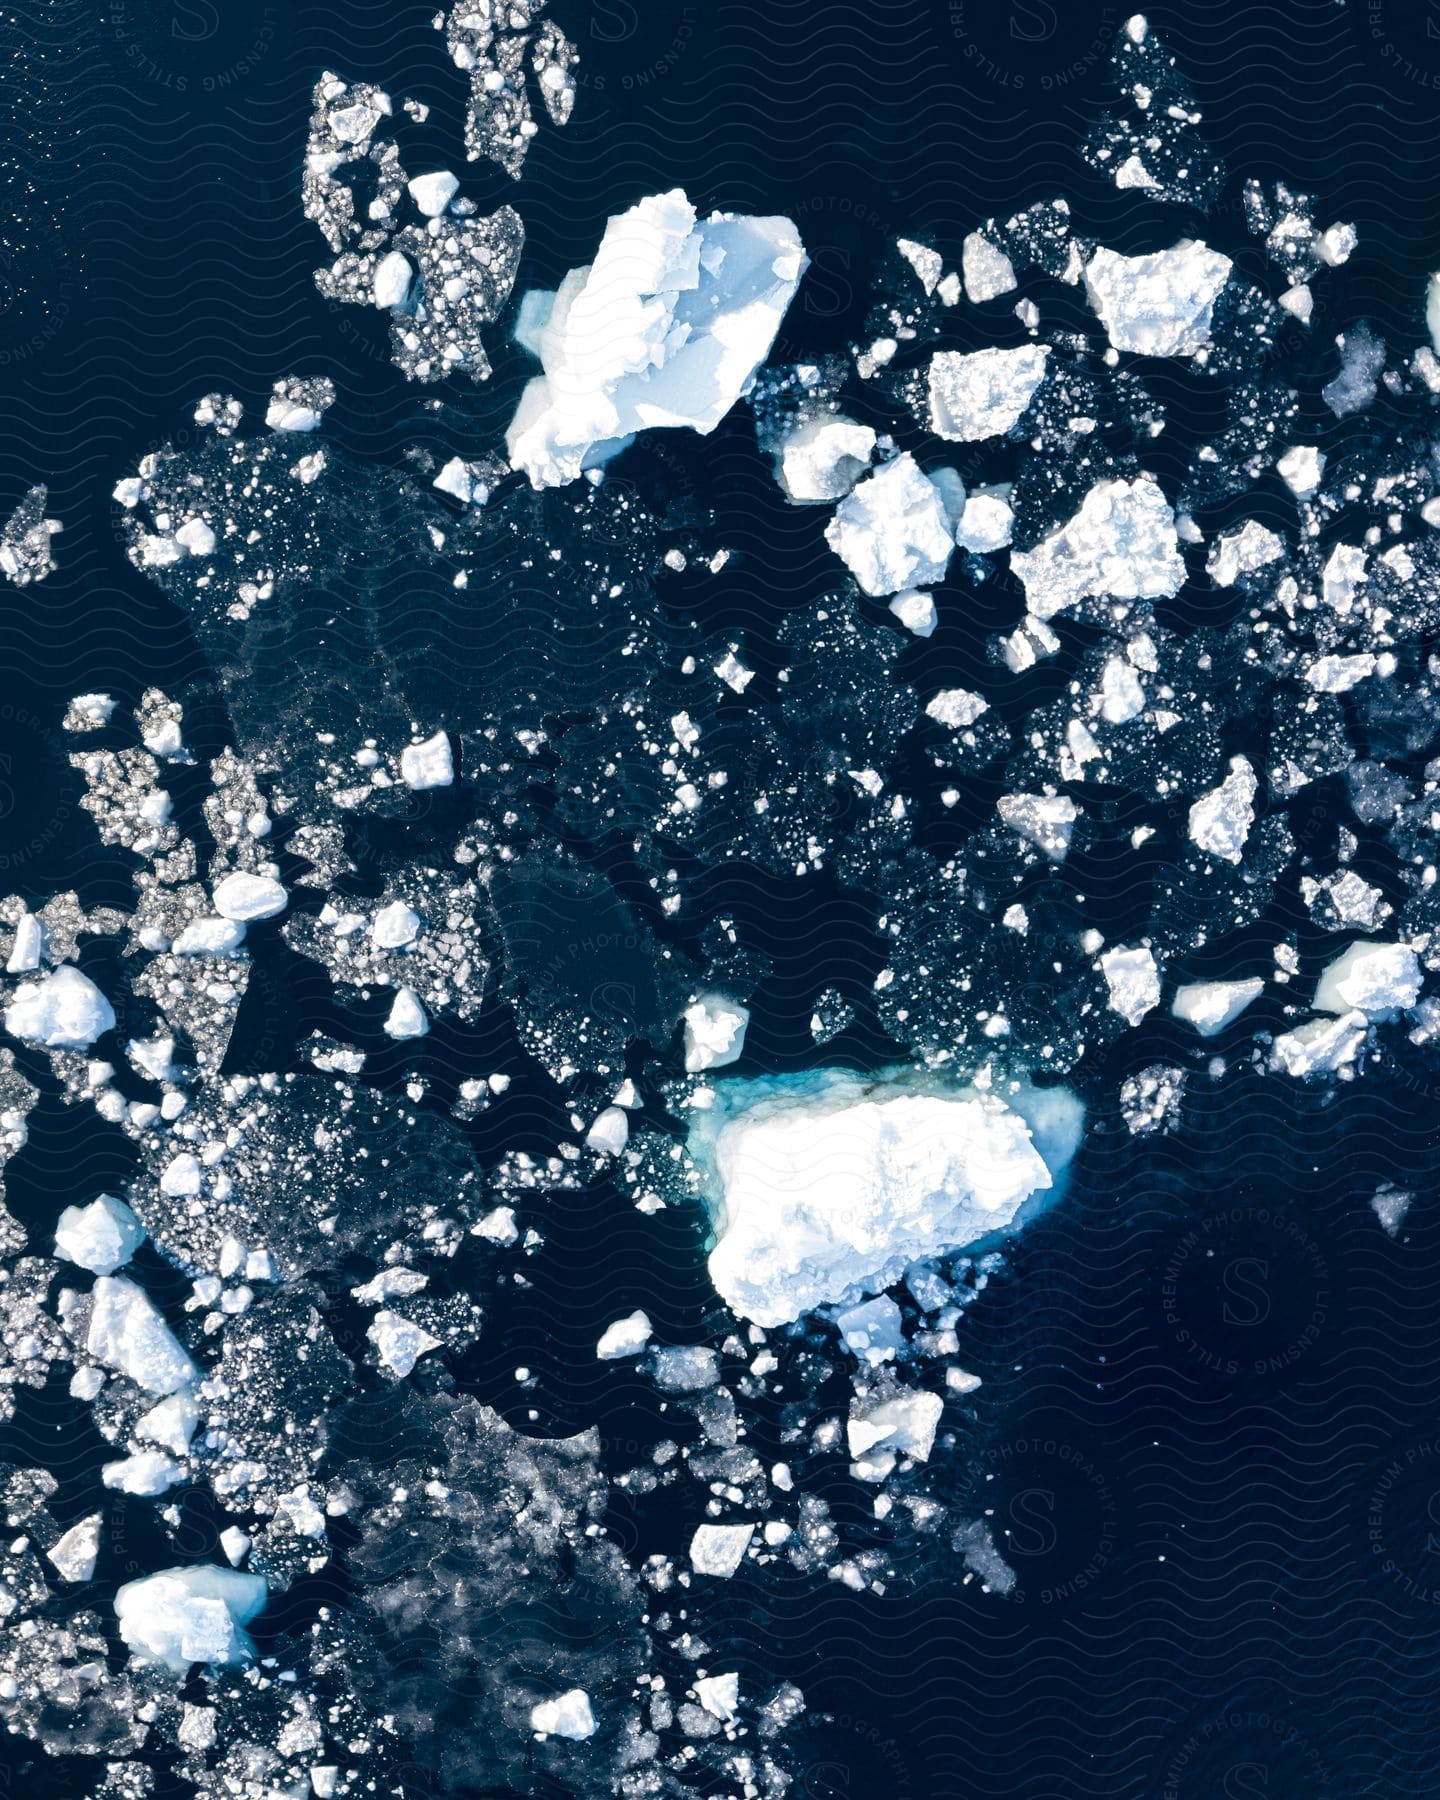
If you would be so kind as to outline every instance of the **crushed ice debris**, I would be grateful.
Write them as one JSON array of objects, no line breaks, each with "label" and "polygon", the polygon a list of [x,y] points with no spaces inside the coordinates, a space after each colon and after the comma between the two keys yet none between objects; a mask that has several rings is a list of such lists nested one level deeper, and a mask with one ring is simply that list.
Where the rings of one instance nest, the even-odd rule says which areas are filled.
[{"label": "crushed ice debris", "polygon": [[545,370],[527,385],[506,436],[511,461],[537,488],[562,485],[609,458],[635,433],[664,426],[711,432],[745,391],[768,351],[809,260],[791,221],[717,212],[701,222],[682,189],[647,197],[608,223],[593,265],[571,271],[556,293],[526,295],[524,339]]},{"label": "crushed ice debris", "polygon": [[0,573],[16,586],[22,587],[45,579],[56,567],[52,550],[52,539],[63,530],[61,521],[44,516],[49,492],[44,484],[31,488],[0,530]]}]

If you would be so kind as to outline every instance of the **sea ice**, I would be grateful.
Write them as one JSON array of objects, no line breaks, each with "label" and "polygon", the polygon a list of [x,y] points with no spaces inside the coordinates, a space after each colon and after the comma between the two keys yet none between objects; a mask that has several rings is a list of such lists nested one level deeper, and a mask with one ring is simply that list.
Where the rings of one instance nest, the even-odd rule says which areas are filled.
[{"label": "sea ice", "polygon": [[407,746],[402,751],[400,760],[402,780],[407,788],[418,791],[450,786],[454,780],[453,756],[447,734],[442,730],[420,743]]},{"label": "sea ice", "polygon": [[694,1572],[729,1579],[740,1566],[753,1539],[755,1526],[751,1523],[724,1525],[707,1523],[698,1526],[691,1539],[690,1560]]},{"label": "sea ice", "polygon": [[1359,1011],[1372,1020],[1384,1019],[1415,1003],[1424,977],[1415,952],[1408,944],[1362,941],[1353,944],[1323,970],[1314,995],[1315,1010],[1340,1015]]},{"label": "sea ice", "polygon": [[1160,976],[1150,948],[1121,946],[1104,953],[1100,959],[1101,969],[1108,985],[1110,1010],[1119,1014],[1134,1028],[1159,1002],[1161,989]]},{"label": "sea ice", "polygon": [[787,497],[797,503],[832,501],[847,495],[868,467],[876,445],[876,431],[839,415],[823,415],[800,424],[781,442],[776,474]]},{"label": "sea ice", "polygon": [[684,1015],[685,1068],[691,1072],[727,1066],[737,1061],[743,1052],[745,1035],[750,1016],[747,1008],[721,994],[709,993],[700,996],[686,1008]]},{"label": "sea ice", "polygon": [[570,271],[548,303],[531,304],[529,338],[545,370],[526,387],[507,433],[508,455],[537,488],[562,485],[611,455],[636,432],[659,427],[688,427],[703,434],[712,431],[749,386],[764,359],[809,261],[794,225],[784,217],[754,218],[717,211],[702,223],[682,189],[647,197],[609,221],[593,265]]},{"label": "sea ice", "polygon": [[129,1260],[145,1240],[146,1234],[132,1210],[122,1201],[107,1194],[102,1194],[87,1205],[65,1207],[56,1223],[55,1246],[58,1254],[98,1275],[110,1275]]},{"label": "sea ice", "polygon": [[1247,757],[1237,756],[1231,759],[1230,770],[1220,786],[1204,795],[1191,806],[1188,816],[1188,834],[1197,847],[1220,860],[1239,866],[1254,818],[1254,801],[1259,782]]},{"label": "sea ice", "polygon": [[1194,240],[1182,240],[1168,250],[1130,258],[1100,247],[1085,268],[1085,281],[1092,306],[1105,325],[1113,348],[1151,356],[1194,356],[1208,346],[1213,306],[1231,271],[1231,259]]},{"label": "sea ice", "polygon": [[106,1275],[97,1279],[91,1297],[91,1313],[86,1342],[88,1354],[104,1365],[119,1370],[149,1392],[163,1396],[199,1381],[198,1371],[144,1291],[126,1277]]},{"label": "sea ice", "polygon": [[1031,1194],[1050,1188],[1054,1177],[1021,1114],[994,1096],[922,1083],[871,1081],[835,1070],[731,1085],[692,1128],[692,1152],[710,1175],[717,1240],[708,1262],[713,1283],[734,1312],[762,1327],[788,1323],[814,1308],[873,1295],[898,1279],[908,1264],[964,1245],[1010,1226]]},{"label": "sea ice", "polygon": [[244,1628],[264,1607],[269,1589],[263,1577],[209,1565],[194,1565],[167,1570],[123,1585],[115,1595],[114,1606],[121,1637],[138,1663],[159,1665],[184,1675],[195,1662],[214,1665],[250,1661],[255,1648]]},{"label": "sea ice", "polygon": [[5,1012],[5,1028],[14,1037],[52,1049],[84,1050],[115,1025],[115,1014],[108,1000],[96,985],[78,969],[64,965],[37,981],[22,983]]},{"label": "sea ice", "polygon": [[1012,552],[1011,569],[1024,586],[1029,612],[1044,621],[1089,596],[1122,598],[1167,598],[1178,592],[1185,579],[1185,566],[1179,550],[1174,513],[1154,477],[1146,473],[1132,480],[1106,480],[1096,483],[1086,495],[1077,513],[1029,550]]},{"label": "sea ice", "polygon": [[288,903],[287,889],[273,877],[236,872],[224,878],[214,887],[213,900],[216,913],[226,920],[250,922],[272,918],[284,911]]},{"label": "sea ice", "polygon": [[62,1580],[71,1584],[87,1582],[93,1579],[98,1558],[101,1538],[102,1514],[96,1513],[85,1518],[65,1532],[48,1550],[47,1556]]},{"label": "sea ice", "polygon": [[1050,349],[1045,346],[1023,346],[1015,349],[989,348],[970,353],[939,351],[932,358],[928,376],[930,427],[940,437],[953,441],[978,441],[1005,433],[1019,421],[1043,378]]},{"label": "sea ice", "polygon": [[1171,1010],[1174,1017],[1190,1025],[1202,1038],[1214,1036],[1227,1027],[1263,992],[1264,982],[1259,977],[1231,981],[1204,981],[1181,986],[1175,995]]},{"label": "sea ice", "polygon": [[653,1330],[649,1316],[642,1310],[637,1310],[631,1314],[614,1322],[605,1329],[597,1343],[596,1354],[598,1360],[612,1360],[639,1355],[649,1341]]},{"label": "sea ice", "polygon": [[877,597],[941,581],[954,548],[954,539],[943,498],[934,483],[924,475],[908,452],[858,483],[826,527],[826,539],[866,593]]},{"label": "sea ice", "polygon": [[537,1733],[580,1741],[594,1736],[597,1726],[589,1696],[584,1689],[576,1688],[534,1706],[530,1714],[531,1729]]},{"label": "sea ice", "polygon": [[1009,258],[978,230],[967,234],[962,244],[962,274],[967,298],[974,303],[983,303],[1012,291],[1017,285],[1013,266]]}]

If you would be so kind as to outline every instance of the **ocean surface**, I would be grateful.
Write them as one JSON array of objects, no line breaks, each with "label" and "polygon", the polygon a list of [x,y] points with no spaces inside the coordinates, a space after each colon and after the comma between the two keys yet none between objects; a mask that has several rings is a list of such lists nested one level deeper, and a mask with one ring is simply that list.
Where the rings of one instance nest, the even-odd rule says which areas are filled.
[{"label": "ocean surface", "polygon": [[[1112,1103],[1124,1076],[1194,1049],[1159,1011],[1080,1071],[1094,1120],[1062,1198],[1021,1236],[962,1326],[965,1363],[983,1379],[973,1431],[945,1453],[1020,1578],[1010,1595],[984,1591],[955,1564],[879,1596],[783,1573],[735,1581],[708,1604],[715,1665],[805,1690],[794,1752],[796,1800],[1347,1800],[1440,1792],[1440,1098],[1428,1077],[1380,1070],[1318,1096],[1233,1059],[1224,1078],[1191,1082],[1183,1132],[1132,1137]],[[125,903],[127,872],[96,846],[59,721],[70,695],[103,688],[129,708],[150,685],[186,695],[188,741],[202,761],[228,741],[224,701],[185,617],[126,558],[109,494],[148,449],[192,442],[198,395],[233,391],[254,415],[282,373],[329,374],[339,390],[326,440],[385,465],[420,443],[442,457],[500,435],[529,366],[497,337],[490,384],[412,388],[390,367],[376,316],[323,302],[310,278],[321,248],[299,205],[297,174],[315,79],[327,67],[427,101],[437,161],[460,132],[461,103],[423,6],[375,0],[275,5],[197,0],[23,0],[0,20],[0,514],[40,481],[64,530],[44,584],[0,590],[0,889],[35,899],[73,888],[86,906]],[[1119,9],[1083,0],[873,0],[872,4],[555,0],[581,55],[574,122],[538,138],[515,198],[527,226],[522,286],[552,285],[638,195],[682,184],[696,204],[794,218],[814,261],[776,355],[840,350],[862,329],[871,265],[895,235],[955,245],[979,219],[1064,191],[1082,229],[1122,251],[1153,248],[1155,223],[1073,155],[1099,104]],[[1385,339],[1413,337],[1425,278],[1440,259],[1440,32],[1416,0],[1278,0],[1242,9],[1199,1],[1149,10],[1197,90],[1207,137],[1236,172],[1285,180],[1358,230],[1358,252],[1328,277],[1315,343],[1362,317]],[[700,1342],[718,1325],[699,1223],[672,1211],[649,1219],[603,1188],[531,1203],[548,1245],[524,1294],[454,1367],[461,1386],[537,1437],[595,1426],[618,1457],[660,1434],[654,1389],[592,1355],[605,1323],[640,1305],[667,1342]],[[754,998],[744,1073],[895,1059],[869,995],[881,958],[865,897],[825,876],[800,882],[724,867],[706,876],[693,932],[724,916],[770,964]],[[785,509],[737,412],[714,436],[642,450],[616,472],[642,495],[703,495],[739,572],[705,589],[706,628],[764,627],[822,591],[819,524]],[[62,1524],[100,1508],[115,1524],[88,1605],[163,1555],[151,1503],[101,1489],[103,1445],[59,1378],[20,1394],[0,1460],[53,1470]],[[38,1241],[58,1208],[127,1179],[125,1157],[43,1072],[28,1148],[8,1167],[9,1205]],[[552,1141],[564,1111],[497,1010],[430,1050],[515,1075],[511,1094],[468,1129],[480,1157]],[[329,990],[276,940],[263,948],[230,1058],[237,1069],[283,1066],[305,1035],[336,1025]],[[94,1793],[95,1764],[8,1741],[5,1792]],[[322,1605],[347,1605],[345,1579],[330,1570],[296,1585],[256,1627],[261,1649]],[[681,1551],[687,1521],[666,1515],[663,1493],[611,1511],[616,1538]],[[1118,938],[1144,904],[1098,860],[1073,870]],[[855,1024],[822,1051],[807,1029],[814,993],[829,984],[856,1004]],[[968,650],[946,635],[904,652],[933,680],[964,680]],[[1416,1197],[1398,1237],[1382,1232],[1368,1200],[1387,1181]],[[1308,822],[1316,848],[1335,841],[1342,800],[1320,783]],[[377,1013],[363,1041],[382,1083],[412,1066],[380,1033]],[[472,164],[466,178],[483,209],[513,196],[504,174]],[[1004,593],[970,593],[977,635],[1010,620]],[[216,1520],[189,1489],[180,1507],[201,1555]],[[615,851],[597,854],[621,892],[644,885]],[[647,977],[618,956],[603,974],[628,994]],[[524,634],[505,648],[517,684],[527,672]],[[161,1763],[156,1794],[190,1791]],[[837,1480],[836,1514],[865,1502]],[[179,1282],[149,1250],[146,1279]]]}]

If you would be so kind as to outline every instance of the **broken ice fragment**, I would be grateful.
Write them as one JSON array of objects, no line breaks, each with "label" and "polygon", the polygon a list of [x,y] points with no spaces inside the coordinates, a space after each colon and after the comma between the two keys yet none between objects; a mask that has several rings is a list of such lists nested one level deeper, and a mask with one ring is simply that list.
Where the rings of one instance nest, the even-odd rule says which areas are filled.
[{"label": "broken ice fragment", "polygon": [[935,485],[922,473],[908,452],[858,483],[826,527],[826,539],[866,593],[878,597],[942,580],[955,545],[943,498]]},{"label": "broken ice fragment", "polygon": [[430,1023],[419,999],[412,988],[402,987],[397,990],[383,1028],[387,1035],[398,1040],[409,1040],[427,1035]]},{"label": "broken ice fragment", "polygon": [[1279,559],[1284,553],[1284,542],[1279,536],[1254,520],[1247,520],[1240,529],[1220,536],[1212,546],[1207,559],[1207,571],[1217,586],[1232,587],[1239,577]]},{"label": "broken ice fragment", "polygon": [[147,1235],[132,1210],[122,1201],[106,1193],[85,1206],[71,1206],[64,1209],[57,1220],[55,1239],[56,1253],[98,1275],[109,1275],[129,1261]]},{"label": "broken ice fragment", "polygon": [[79,970],[65,965],[37,981],[22,983],[5,1012],[5,1028],[11,1035],[46,1048],[84,1050],[115,1025],[115,1013],[101,990]]},{"label": "broken ice fragment", "polygon": [[145,1292],[125,1276],[102,1276],[96,1281],[91,1297],[91,1313],[86,1342],[88,1354],[106,1366],[120,1371],[149,1392],[165,1396],[199,1380],[197,1369]]},{"label": "broken ice fragment", "polygon": [[411,1321],[392,1311],[378,1311],[367,1331],[367,1337],[375,1349],[377,1360],[382,1368],[398,1379],[403,1379],[411,1373],[421,1356],[440,1346],[440,1340]]},{"label": "broken ice fragment", "polygon": [[1324,969],[1315,990],[1314,1009],[1339,1015],[1359,1011],[1372,1020],[1384,1019],[1415,1003],[1424,978],[1415,951],[1407,944],[1363,941],[1352,945]]},{"label": "broken ice fragment", "polygon": [[902,1354],[905,1342],[902,1332],[902,1316],[896,1303],[887,1296],[880,1296],[836,1313],[836,1323],[846,1347],[859,1361],[872,1368],[893,1360]]},{"label": "broken ice fragment", "polygon": [[962,274],[967,298],[974,303],[983,303],[1012,291],[1017,286],[1014,269],[1010,259],[979,231],[973,231],[964,238],[962,245]]},{"label": "broken ice fragment", "polygon": [[1214,1036],[1227,1027],[1263,992],[1264,984],[1259,977],[1232,981],[1213,981],[1192,983],[1180,987],[1176,993],[1171,1010],[1174,1017],[1190,1025],[1202,1038]]},{"label": "broken ice fragment", "polygon": [[696,1697],[703,1709],[723,1723],[730,1723],[736,1716],[739,1704],[739,1674],[731,1672],[714,1676],[698,1678],[695,1683]]},{"label": "broken ice fragment", "polygon": [[938,623],[938,616],[932,595],[918,590],[908,590],[898,595],[889,602],[888,611],[912,634],[923,639],[932,636]]},{"label": "broken ice fragment", "polygon": [[530,1726],[536,1733],[582,1741],[594,1736],[597,1726],[589,1697],[585,1690],[576,1688],[534,1706],[530,1714]]},{"label": "broken ice fragment", "polygon": [[1024,587],[1030,613],[1044,620],[1090,596],[1122,598],[1167,598],[1177,593],[1185,581],[1185,566],[1179,550],[1174,513],[1154,477],[1146,473],[1132,480],[1107,480],[1096,483],[1086,495],[1078,512],[1028,551],[1012,551],[1011,568]]},{"label": "broken ice fragment", "polygon": [[876,1294],[898,1278],[908,1263],[954,1249],[1012,1225],[1026,1199],[1053,1184],[1026,1120],[995,1097],[967,1090],[915,1091],[898,1082],[873,1082],[834,1070],[812,1075],[732,1084],[719,1105],[697,1116],[691,1135],[692,1153],[711,1174],[717,1240],[708,1260],[711,1280],[734,1312],[764,1327],[787,1323],[816,1307]]},{"label": "broken ice fragment", "polygon": [[401,752],[401,778],[408,789],[419,791],[449,786],[454,782],[454,762],[448,736],[442,729],[423,742],[409,745]]},{"label": "broken ice fragment", "polygon": [[897,1455],[903,1453],[922,1463],[928,1459],[944,1403],[938,1394],[891,1387],[878,1389],[873,1395],[857,1395],[852,1402],[847,1427],[847,1445],[852,1458],[852,1471],[860,1480],[882,1482],[895,1466]]},{"label": "broken ice fragment", "polygon": [[0,531],[0,572],[15,585],[22,587],[45,579],[55,568],[52,550],[52,538],[62,530],[61,521],[43,516],[49,492],[43,484],[31,488]]},{"label": "broken ice fragment", "polygon": [[288,895],[284,886],[272,877],[236,872],[226,877],[216,885],[212,895],[215,911],[223,918],[234,921],[253,922],[272,918],[284,911],[288,903]]},{"label": "broken ice fragment", "polygon": [[244,1628],[263,1608],[269,1593],[264,1578],[210,1565],[196,1565],[164,1571],[123,1585],[116,1594],[114,1604],[120,1635],[137,1664],[157,1664],[184,1675],[194,1663],[217,1665],[252,1661],[255,1648]]},{"label": "broken ice fragment", "polygon": [[62,1580],[71,1584],[87,1582],[93,1579],[100,1549],[102,1514],[96,1513],[87,1517],[65,1532],[49,1549],[47,1556]]},{"label": "broken ice fragment", "polygon": [[1313,1020],[1275,1039],[1271,1056],[1272,1066],[1296,1078],[1335,1072],[1352,1064],[1367,1035],[1369,1022],[1364,1012],[1354,1011],[1336,1019],[1322,1018]]},{"label": "broken ice fragment", "polygon": [[408,190],[419,211],[427,217],[436,217],[443,214],[459,190],[459,180],[449,170],[440,170],[413,177],[408,182]]},{"label": "broken ice fragment", "polygon": [[1159,973],[1152,952],[1146,947],[1121,947],[1105,952],[1099,960],[1109,991],[1109,1008],[1123,1017],[1133,1028],[1159,1003],[1161,987]]},{"label": "broken ice fragment", "polygon": [[562,485],[608,457],[639,430],[686,426],[703,434],[712,431],[749,386],[768,351],[809,260],[791,221],[715,212],[701,223],[682,189],[648,197],[608,223],[594,263],[567,274],[532,339],[545,371],[527,385],[506,435],[510,459],[538,488]]},{"label": "broken ice fragment", "polygon": [[1231,260],[1200,242],[1185,239],[1167,250],[1129,258],[1105,248],[1098,249],[1085,267],[1085,282],[1092,306],[1105,325],[1113,348],[1151,356],[1195,356],[1208,346],[1213,306],[1231,271]]},{"label": "broken ice fragment", "polygon": [[789,499],[797,503],[832,501],[847,495],[869,466],[876,442],[876,431],[839,415],[821,415],[797,426],[781,443],[777,463],[778,481]]},{"label": "broken ice fragment", "polygon": [[743,1052],[745,1034],[749,1021],[748,1009],[720,994],[712,993],[699,996],[684,1012],[685,1068],[691,1072],[727,1066],[737,1061]]},{"label": "broken ice fragment", "polygon": [[599,1153],[616,1157],[625,1149],[629,1134],[629,1123],[625,1110],[617,1106],[611,1106],[602,1110],[590,1126],[585,1139],[586,1147]]},{"label": "broken ice fragment", "polygon": [[1200,849],[1221,860],[1238,865],[1255,816],[1253,803],[1259,784],[1251,764],[1243,755],[1231,758],[1230,771],[1221,785],[1196,801],[1189,810],[1188,831],[1190,838]]},{"label": "broken ice fragment", "polygon": [[1307,497],[1319,487],[1326,461],[1325,455],[1314,446],[1292,446],[1278,458],[1275,466],[1282,479],[1297,498]]},{"label": "broken ice fragment", "polygon": [[1048,346],[1026,346],[1014,349],[989,348],[970,353],[939,351],[932,357],[928,378],[930,428],[940,437],[953,441],[978,441],[1005,433],[1020,420],[1045,374]]},{"label": "broken ice fragment", "polygon": [[612,1360],[639,1355],[649,1341],[653,1330],[649,1316],[642,1310],[637,1310],[626,1317],[615,1321],[605,1329],[597,1343],[596,1354],[598,1360]]},{"label": "broken ice fragment", "polygon": [[753,1539],[755,1527],[753,1523],[725,1525],[707,1523],[699,1526],[693,1534],[690,1547],[690,1561],[694,1572],[726,1579],[731,1578],[743,1561]]},{"label": "broken ice fragment", "polygon": [[1000,797],[996,808],[1004,823],[1024,841],[1032,845],[1053,862],[1062,862],[1068,852],[1079,810],[1067,796],[1018,794]]}]

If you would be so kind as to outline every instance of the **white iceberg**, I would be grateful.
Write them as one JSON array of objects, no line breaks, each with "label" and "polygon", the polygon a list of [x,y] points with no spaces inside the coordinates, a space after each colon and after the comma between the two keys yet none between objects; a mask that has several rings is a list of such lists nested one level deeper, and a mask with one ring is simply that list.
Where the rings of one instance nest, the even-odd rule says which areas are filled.
[{"label": "white iceberg", "polygon": [[1183,985],[1177,991],[1171,1008],[1172,1016],[1189,1025],[1203,1038],[1214,1036],[1231,1024],[1263,992],[1264,981],[1257,977],[1230,981],[1207,981]]},{"label": "white iceberg", "polygon": [[692,1126],[691,1151],[708,1179],[718,1238],[708,1260],[711,1280],[733,1311],[763,1328],[787,1323],[820,1306],[852,1302],[890,1286],[910,1264],[963,1246],[1013,1225],[1025,1201],[1051,1185],[1079,1142],[1080,1104],[1067,1094],[1017,1096],[1014,1108],[991,1095],[906,1075],[871,1081],[840,1070],[730,1084]]},{"label": "white iceberg", "polygon": [[221,1665],[253,1660],[255,1647],[244,1628],[263,1609],[269,1592],[263,1577],[209,1565],[173,1568],[123,1585],[116,1594],[114,1604],[120,1635],[137,1663],[160,1665],[182,1675],[194,1664]]},{"label": "white iceberg", "polygon": [[637,1310],[626,1317],[615,1321],[605,1329],[597,1343],[596,1354],[598,1360],[615,1360],[639,1355],[649,1341],[653,1330],[650,1318],[643,1310]]},{"label": "white iceberg", "polygon": [[777,477],[787,497],[796,504],[837,500],[848,494],[868,467],[876,445],[876,431],[840,415],[822,415],[798,425],[781,443],[777,461]]},{"label": "white iceberg", "polygon": [[124,1276],[102,1276],[96,1281],[91,1298],[91,1313],[86,1342],[88,1354],[103,1365],[120,1371],[148,1391],[162,1396],[198,1382],[198,1371],[144,1291]]},{"label": "white iceberg", "polygon": [[978,441],[1002,434],[1018,423],[1044,376],[1049,350],[1046,346],[1025,346],[1013,349],[989,348],[970,353],[939,351],[932,357],[928,379],[930,426],[937,435],[951,441]]},{"label": "white iceberg", "polygon": [[1386,1019],[1398,1011],[1414,1005],[1424,979],[1415,951],[1407,944],[1363,941],[1354,943],[1322,971],[1313,1002],[1317,1011],[1340,1015],[1359,1011],[1372,1020]]},{"label": "white iceberg", "polygon": [[1105,326],[1114,349],[1152,356],[1195,356],[1209,344],[1213,305],[1230,275],[1232,260],[1195,240],[1182,240],[1169,249],[1142,256],[1123,256],[1103,247],[1096,251],[1085,268],[1085,281],[1091,304]]},{"label": "white iceberg", "polygon": [[1258,780],[1251,764],[1243,755],[1231,759],[1229,772],[1221,785],[1204,795],[1191,806],[1188,817],[1188,835],[1197,847],[1220,860],[1239,866],[1255,815],[1253,803],[1258,789]]},{"label": "white iceberg", "polygon": [[858,483],[826,526],[826,540],[868,595],[879,597],[942,580],[955,546],[945,502],[938,488],[920,469],[908,452]]},{"label": "white iceberg", "polygon": [[585,1690],[576,1688],[534,1706],[530,1714],[530,1726],[537,1733],[579,1741],[585,1740],[594,1735],[597,1725],[589,1696]]},{"label": "white iceberg", "polygon": [[266,920],[284,911],[288,903],[288,894],[282,883],[272,877],[236,872],[224,878],[214,887],[213,900],[216,913],[226,920],[248,922]]},{"label": "white iceberg", "polygon": [[747,1008],[721,994],[712,992],[699,996],[684,1012],[685,1069],[691,1073],[726,1066],[738,1060],[742,1053],[750,1015]]},{"label": "white iceberg", "polygon": [[87,1205],[66,1207],[60,1215],[56,1225],[55,1246],[57,1254],[97,1275],[110,1275],[129,1260],[145,1239],[146,1233],[133,1211],[122,1201],[108,1194],[102,1194]]},{"label": "white iceberg", "polygon": [[724,1525],[707,1523],[699,1526],[693,1535],[690,1548],[690,1561],[694,1572],[729,1579],[741,1565],[753,1539],[755,1527],[753,1523]]},{"label": "white iceberg", "polygon": [[5,1010],[5,1028],[12,1036],[47,1048],[84,1050],[115,1025],[115,1013],[101,990],[79,970],[65,965],[36,981],[23,983]]},{"label": "white iceberg", "polygon": [[1011,569],[1024,586],[1029,613],[1044,621],[1089,596],[1126,599],[1167,598],[1177,593],[1185,581],[1185,565],[1180,553],[1173,510],[1153,476],[1147,473],[1132,480],[1106,480],[1096,483],[1086,495],[1077,513],[1029,550],[1012,552]]},{"label": "white iceberg", "polygon": [[593,265],[572,270],[550,298],[527,296],[522,340],[536,351],[545,372],[528,383],[507,433],[509,460],[539,488],[563,485],[612,455],[639,430],[684,426],[703,434],[712,431],[748,388],[768,352],[809,261],[796,229],[789,219],[715,212],[702,222],[681,189],[643,199],[608,223]]}]

